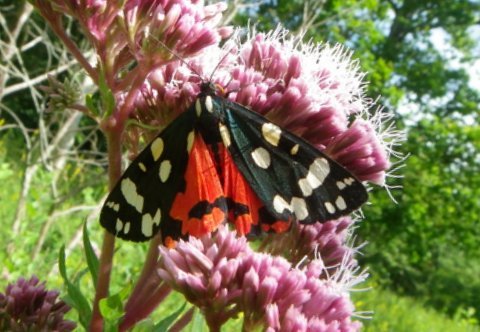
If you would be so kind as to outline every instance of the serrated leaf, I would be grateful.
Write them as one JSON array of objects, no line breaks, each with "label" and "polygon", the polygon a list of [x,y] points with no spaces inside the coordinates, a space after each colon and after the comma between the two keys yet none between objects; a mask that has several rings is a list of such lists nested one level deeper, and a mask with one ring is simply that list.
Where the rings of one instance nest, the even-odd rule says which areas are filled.
[{"label": "serrated leaf", "polygon": [[83,242],[87,263],[90,273],[92,277],[93,285],[94,290],[97,284],[99,267],[99,261],[94,251],[90,241],[88,231],[87,224],[85,221],[83,229]]},{"label": "serrated leaf", "polygon": [[153,332],[162,332],[167,331],[171,324],[178,319],[184,310],[186,306],[187,302],[184,302],[182,306],[173,313],[163,319],[154,326]]},{"label": "serrated leaf", "polygon": [[90,321],[92,312],[91,308],[89,303],[81,291],[79,287],[78,287],[68,279],[66,268],[65,247],[61,246],[59,254],[59,270],[62,277],[66,286],[67,290],[69,305],[76,309],[79,315],[79,320],[81,325],[86,329],[88,329],[88,325]]}]

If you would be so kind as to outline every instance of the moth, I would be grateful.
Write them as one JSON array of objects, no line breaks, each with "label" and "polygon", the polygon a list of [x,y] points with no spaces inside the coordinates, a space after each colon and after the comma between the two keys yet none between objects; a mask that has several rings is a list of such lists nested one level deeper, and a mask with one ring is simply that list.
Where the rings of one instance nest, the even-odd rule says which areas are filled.
[{"label": "moth", "polygon": [[303,139],[276,125],[260,115],[239,104],[218,95],[216,87],[211,83],[202,83],[201,90],[194,103],[174,120],[140,153],[123,174],[109,195],[101,211],[100,222],[108,231],[121,238],[136,242],[149,240],[160,231],[165,245],[173,246],[178,239],[191,235],[198,236],[214,231],[219,225],[227,221],[233,223],[238,233],[244,235],[264,231],[280,232],[289,228],[292,222],[307,224],[334,219],[358,209],[369,198],[365,186],[347,170]]}]

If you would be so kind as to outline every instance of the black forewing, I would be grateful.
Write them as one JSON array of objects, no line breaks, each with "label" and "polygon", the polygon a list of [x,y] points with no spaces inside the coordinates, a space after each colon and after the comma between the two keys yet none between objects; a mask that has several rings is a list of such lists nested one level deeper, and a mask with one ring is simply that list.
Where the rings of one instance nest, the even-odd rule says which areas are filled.
[{"label": "black forewing", "polygon": [[[351,173],[323,153],[301,138],[281,128],[280,138],[276,146],[266,141],[262,133],[262,126],[269,121],[260,115],[251,111],[240,105],[223,99],[225,119],[231,138],[231,143],[228,148],[237,166],[268,210],[274,217],[284,220],[288,218],[298,220],[303,223],[310,223],[334,219],[358,209],[369,198],[366,189]],[[305,195],[299,184],[300,178],[305,182],[311,166],[315,160],[324,160],[330,170],[319,186],[312,189],[311,195]],[[260,147],[268,151],[270,162],[268,168],[258,167],[252,156],[252,152]],[[279,213],[277,200],[277,210],[274,203],[275,198],[292,206]],[[299,210],[295,214],[295,207]]]},{"label": "black forewing", "polygon": [[[109,195],[101,211],[100,222],[108,231],[121,238],[136,242],[148,240],[158,232],[161,226],[164,239],[163,229],[173,237],[180,236],[181,223],[170,218],[169,212],[176,194],[185,188],[184,174],[188,160],[187,142],[189,135],[194,130],[195,116],[194,110],[191,108],[181,114],[156,137],[139,155],[131,164],[124,173]],[[156,161],[152,152],[152,145],[159,137],[163,143],[163,150]],[[163,182],[160,177],[160,170],[162,163],[168,161],[170,164],[170,170],[167,174],[168,165],[164,164],[164,176],[168,175],[167,179]],[[132,187],[136,192],[137,197],[133,192]],[[143,200],[143,204],[138,203]]]}]

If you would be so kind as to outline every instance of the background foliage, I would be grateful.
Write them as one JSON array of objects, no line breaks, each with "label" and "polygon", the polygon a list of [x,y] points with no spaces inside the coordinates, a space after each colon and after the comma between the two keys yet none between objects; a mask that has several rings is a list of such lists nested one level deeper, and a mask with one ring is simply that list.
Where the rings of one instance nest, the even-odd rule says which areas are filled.
[{"label": "background foliage", "polygon": [[[398,126],[406,130],[408,140],[401,148],[409,157],[398,172],[404,178],[390,178],[390,185],[403,187],[392,192],[397,204],[383,190],[373,190],[373,204],[364,210],[366,218],[359,226],[359,240],[368,242],[360,263],[369,267],[377,290],[359,297],[359,310],[375,309],[378,313],[367,327],[373,331],[401,330],[397,328],[408,314],[419,313],[417,321],[411,330],[436,330],[435,326],[443,326],[445,330],[474,330],[480,318],[480,226],[480,179],[479,74],[475,82],[471,78],[479,66],[480,2],[463,0],[442,1],[430,0],[316,0],[298,1],[282,0],[257,2],[234,0],[230,5],[227,23],[245,26],[248,21],[257,23],[257,31],[270,29],[280,24],[315,41],[345,44],[353,50],[369,82],[366,94],[374,100],[379,94],[385,112],[394,113]],[[0,217],[4,226],[0,230],[2,287],[10,280],[33,273],[48,277],[48,282],[58,286],[60,282],[55,264],[60,246],[66,244],[69,267],[81,273],[83,259],[77,251],[83,222],[88,220],[94,245],[98,208],[106,189],[104,143],[95,126],[76,112],[53,112],[62,105],[46,104],[38,85],[47,85],[47,73],[71,84],[72,97],[81,101],[90,91],[91,85],[77,70],[71,58],[27,3],[0,0],[2,12],[1,32],[0,109],[0,179],[4,187],[0,192]],[[135,260],[126,260],[123,264],[124,281],[136,273]],[[81,38],[73,24],[67,24],[69,34]],[[433,309],[448,315],[454,321],[448,324]],[[145,247],[131,249],[132,257],[142,255]]]}]

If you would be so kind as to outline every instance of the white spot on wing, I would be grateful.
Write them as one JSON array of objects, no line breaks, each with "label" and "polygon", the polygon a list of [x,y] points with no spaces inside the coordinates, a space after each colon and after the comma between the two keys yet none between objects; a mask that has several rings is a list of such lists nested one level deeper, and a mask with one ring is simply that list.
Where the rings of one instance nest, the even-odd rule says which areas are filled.
[{"label": "white spot on wing", "polygon": [[188,134],[187,139],[187,151],[189,154],[192,148],[195,136],[195,131],[193,130]]},{"label": "white spot on wing", "polygon": [[219,131],[223,142],[225,146],[226,147],[228,148],[230,146],[231,142],[231,140],[229,132],[227,127],[221,123],[219,123]]},{"label": "white spot on wing", "polygon": [[112,209],[117,212],[119,211],[120,206],[117,202],[117,205],[115,202],[111,201],[106,203],[106,206]]},{"label": "white spot on wing", "polygon": [[152,143],[150,147],[151,149],[153,159],[156,161],[159,159],[162,153],[164,148],[164,144],[163,140],[159,137],[157,137]]},{"label": "white spot on wing", "polygon": [[170,161],[169,160],[165,160],[161,162],[159,170],[159,176],[162,183],[163,181],[163,183],[167,181],[171,172],[171,170],[172,166]]},{"label": "white spot on wing", "polygon": [[281,195],[276,195],[273,200],[273,206],[276,212],[281,213],[286,209],[290,211],[291,211],[290,206],[285,200],[285,199],[280,196]]},{"label": "white spot on wing", "polygon": [[336,183],[337,187],[341,190],[345,188],[346,186],[346,184],[345,183],[341,181],[337,181]]},{"label": "white spot on wing", "polygon": [[339,210],[345,210],[347,208],[346,203],[342,196],[338,196],[335,202],[335,204]]},{"label": "white spot on wing", "polygon": [[261,147],[260,147],[252,151],[251,155],[255,164],[261,168],[266,169],[270,166],[271,160],[269,152],[265,149]]},{"label": "white spot on wing", "polygon": [[125,234],[128,234],[130,229],[130,222],[126,222],[125,224],[124,231]]},{"label": "white spot on wing", "polygon": [[330,214],[336,213],[335,212],[335,208],[330,202],[326,202],[325,205],[325,207]]},{"label": "white spot on wing", "polygon": [[262,126],[262,134],[265,140],[274,146],[278,146],[280,140],[281,134],[281,129],[277,126],[272,123],[264,123]]},{"label": "white spot on wing", "polygon": [[127,203],[128,203],[134,207],[140,213],[142,212],[143,208],[144,198],[140,195],[137,193],[137,189],[135,183],[129,179],[127,178],[126,178],[122,180],[121,185],[121,191]]},{"label": "white spot on wing", "polygon": [[311,195],[314,189],[318,188],[323,183],[325,179],[328,175],[330,171],[330,166],[328,162],[325,158],[316,158],[312,163],[309,168],[309,170],[306,177],[298,181],[299,186],[304,196],[307,197]]},{"label": "white spot on wing", "polygon": [[324,158],[316,158],[312,164],[309,169],[309,172],[313,174],[320,183],[324,183],[323,182],[330,172],[330,166],[328,160]]},{"label": "white spot on wing", "polygon": [[213,111],[213,102],[211,96],[206,96],[205,101],[205,108],[206,108],[208,112],[212,113]]},{"label": "white spot on wing", "polygon": [[146,166],[141,162],[139,162],[138,165],[140,169],[144,172],[146,171]]},{"label": "white spot on wing", "polygon": [[142,220],[141,230],[143,235],[146,237],[151,237],[153,234],[153,227],[154,225],[158,226],[160,223],[161,217],[161,213],[160,209],[157,209],[157,211],[154,217],[153,217],[149,214],[148,213],[143,215]]},{"label": "white spot on wing", "polygon": [[313,191],[313,189],[309,182],[308,182],[307,178],[303,178],[298,181],[298,184],[305,198],[311,195]]},{"label": "white spot on wing", "polygon": [[298,152],[299,148],[299,144],[296,144],[291,148],[290,153],[292,155],[296,155]]},{"label": "white spot on wing", "polygon": [[299,197],[292,197],[290,204],[283,198],[279,195],[275,195],[273,202],[273,206],[276,212],[282,213],[286,210],[294,214],[297,220],[305,220],[309,214],[306,203],[304,199]]},{"label": "white spot on wing", "polygon": [[197,117],[200,117],[202,110],[201,103],[199,98],[198,97],[195,103],[195,109]]},{"label": "white spot on wing", "polygon": [[115,229],[117,234],[123,229],[123,222],[118,218],[117,217]]},{"label": "white spot on wing", "polygon": [[305,200],[302,198],[297,197],[293,197],[291,201],[291,209],[294,213],[298,221],[299,220],[303,220],[307,218],[309,214],[308,211]]}]

